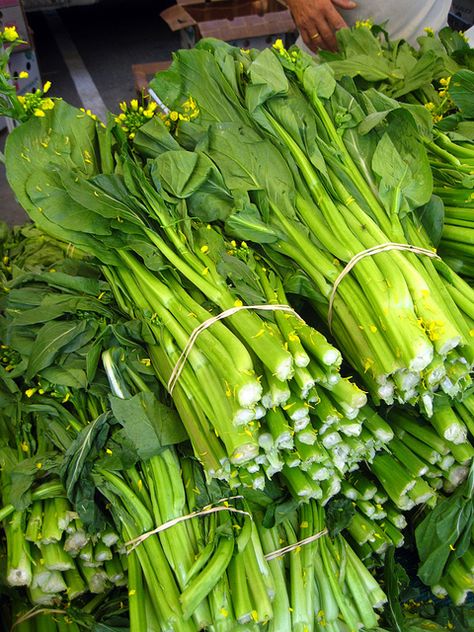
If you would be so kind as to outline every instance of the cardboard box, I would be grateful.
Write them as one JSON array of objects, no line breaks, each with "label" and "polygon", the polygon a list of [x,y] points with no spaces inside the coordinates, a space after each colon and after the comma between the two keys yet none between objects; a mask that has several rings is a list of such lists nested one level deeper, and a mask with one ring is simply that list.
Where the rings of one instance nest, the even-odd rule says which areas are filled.
[{"label": "cardboard box", "polygon": [[4,29],[7,26],[15,26],[20,39],[28,43],[23,45],[17,47],[16,50],[20,50],[23,48],[27,48],[31,46],[31,38],[26,18],[22,7],[19,3],[13,6],[0,7],[0,28]]},{"label": "cardboard box", "polygon": [[[33,91],[41,85],[41,78],[37,58],[35,53],[31,48],[23,51],[16,51],[11,55],[9,63],[9,70],[14,84],[18,94],[22,94]],[[20,79],[19,75],[21,71],[26,71],[28,74],[28,78]]]},{"label": "cardboard box", "polygon": [[[211,1],[187,0],[177,0],[177,4],[166,9],[160,14],[172,31],[180,31],[182,48],[192,48],[199,39],[206,37],[213,37],[226,41],[235,46],[243,48],[255,48],[262,49],[272,44],[276,39],[281,38],[286,44],[293,43],[296,30],[294,22],[288,9],[277,0],[215,0]],[[287,35],[291,38],[291,42],[287,42]]]}]

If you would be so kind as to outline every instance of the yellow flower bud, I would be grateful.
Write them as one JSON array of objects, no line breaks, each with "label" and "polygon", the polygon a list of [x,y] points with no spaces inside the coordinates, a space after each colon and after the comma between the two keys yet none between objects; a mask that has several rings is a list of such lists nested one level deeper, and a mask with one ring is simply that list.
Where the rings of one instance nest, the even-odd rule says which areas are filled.
[{"label": "yellow flower bud", "polygon": [[3,39],[9,42],[13,42],[17,40],[19,37],[15,26],[6,26],[3,33]]}]

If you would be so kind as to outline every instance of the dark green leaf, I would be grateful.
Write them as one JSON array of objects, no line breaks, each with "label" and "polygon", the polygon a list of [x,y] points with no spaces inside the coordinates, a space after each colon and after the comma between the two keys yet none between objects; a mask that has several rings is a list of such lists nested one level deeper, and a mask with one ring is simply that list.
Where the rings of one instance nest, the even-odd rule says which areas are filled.
[{"label": "dark green leaf", "polygon": [[416,210],[416,214],[420,219],[434,247],[438,247],[440,242],[444,225],[444,203],[438,196],[432,195],[432,196],[429,202]]},{"label": "dark green leaf", "polygon": [[333,538],[337,535],[350,524],[355,513],[355,509],[351,500],[347,498],[339,497],[331,500],[326,507],[326,524],[330,537]]},{"label": "dark green leaf", "polygon": [[29,380],[43,369],[49,366],[60,352],[69,344],[84,333],[87,328],[87,321],[81,321],[77,322],[71,321],[52,321],[46,323],[40,330],[31,349],[31,353],[28,364],[26,379]]},{"label": "dark green leaf", "polygon": [[67,495],[86,526],[97,531],[103,526],[103,518],[95,497],[95,485],[92,479],[91,474],[95,463],[105,446],[109,436],[111,419],[110,412],[102,414],[84,428],[73,442],[65,454],[61,467],[60,473],[65,486]]},{"label": "dark green leaf", "polygon": [[415,530],[416,543],[420,559],[420,566],[417,574],[425,584],[431,586],[439,582],[449,561],[463,555],[469,542],[470,533],[474,525],[474,505],[473,501],[474,479],[474,463],[472,463],[468,478],[452,495],[442,500],[428,514]]},{"label": "dark green leaf", "polygon": [[142,392],[129,399],[110,398],[113,413],[124,429],[126,435],[133,445],[140,458],[147,459],[156,454],[165,446],[179,443],[187,439],[187,435],[177,413],[157,400],[153,393]]},{"label": "dark green leaf", "polygon": [[474,119],[474,71],[466,69],[462,69],[452,76],[449,88],[449,95],[456,105],[461,111],[464,117],[470,119]]},{"label": "dark green leaf", "polygon": [[401,565],[395,562],[394,551],[394,547],[390,547],[385,555],[384,577],[385,583],[385,591],[388,599],[388,603],[385,607],[384,612],[386,618],[390,626],[390,630],[394,632],[406,632],[407,629],[400,598],[400,594],[409,585],[409,579],[405,571]]}]

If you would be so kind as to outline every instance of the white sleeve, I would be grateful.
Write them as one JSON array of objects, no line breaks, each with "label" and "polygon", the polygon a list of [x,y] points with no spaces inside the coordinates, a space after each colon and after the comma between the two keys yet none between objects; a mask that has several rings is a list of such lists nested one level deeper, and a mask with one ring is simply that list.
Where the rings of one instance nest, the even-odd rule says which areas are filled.
[{"label": "white sleeve", "polygon": [[451,0],[359,0],[357,8],[350,10],[341,10],[341,14],[349,25],[354,25],[356,21],[370,19],[377,24],[381,24],[387,21],[387,29],[392,39],[404,39],[416,45],[416,38],[424,34],[424,29],[428,27],[436,32],[447,25],[447,17],[451,4]]}]

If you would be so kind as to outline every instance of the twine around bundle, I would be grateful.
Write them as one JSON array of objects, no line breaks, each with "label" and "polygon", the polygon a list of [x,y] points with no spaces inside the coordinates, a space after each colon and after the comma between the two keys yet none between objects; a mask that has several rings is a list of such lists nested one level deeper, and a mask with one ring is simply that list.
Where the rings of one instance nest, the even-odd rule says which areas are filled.
[{"label": "twine around bundle", "polygon": [[379,253],[393,250],[406,251],[418,254],[422,254],[434,258],[440,259],[439,255],[435,252],[431,250],[407,244],[392,242],[387,242],[367,249],[358,253],[352,257],[338,276],[333,285],[329,300],[328,313],[327,317],[329,328],[332,331],[333,306],[336,293],[339,285],[344,278],[360,260],[368,256],[372,256]]},{"label": "twine around bundle", "polygon": [[[152,536],[165,531],[185,521],[223,511],[244,515],[248,517],[252,520],[252,515],[248,512],[228,505],[228,501],[242,499],[242,496],[234,496],[222,499],[213,506],[208,506],[202,509],[170,520],[166,522],[154,529],[146,532],[135,538],[125,543],[127,550],[127,556],[131,553],[141,544],[147,539]],[[299,541],[286,546],[265,555],[264,558],[268,561],[275,559],[311,543],[328,534],[327,527],[319,532],[305,538]]]},{"label": "twine around bundle", "polygon": [[282,304],[263,304],[261,305],[242,305],[233,307],[226,310],[215,316],[209,318],[194,329],[189,338],[187,343],[178,359],[168,380],[167,389],[171,395],[180,376],[190,353],[199,335],[214,323],[231,316],[240,311],[245,310],[280,311],[284,311],[289,312],[296,316],[298,319],[303,320],[295,310],[288,305]]}]

